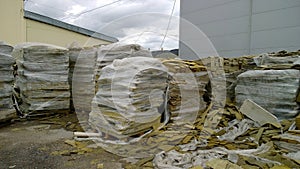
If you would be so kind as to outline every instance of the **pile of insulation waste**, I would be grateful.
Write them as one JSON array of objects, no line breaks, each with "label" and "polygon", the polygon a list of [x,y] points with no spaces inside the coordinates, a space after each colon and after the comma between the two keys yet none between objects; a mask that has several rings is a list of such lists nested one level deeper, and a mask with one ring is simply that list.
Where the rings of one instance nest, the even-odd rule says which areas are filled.
[{"label": "pile of insulation waste", "polygon": [[[177,59],[167,59],[138,56],[121,59],[116,59],[110,64],[102,68],[98,81],[98,91],[92,102],[92,110],[89,117],[89,122],[95,132],[99,133],[99,137],[91,138],[107,150],[124,157],[132,163],[127,168],[234,168],[299,168],[300,137],[299,94],[299,51],[293,52],[282,52],[235,58],[227,58],[211,57],[196,61],[188,61]],[[287,89],[287,95],[283,93],[283,88]],[[227,92],[224,99],[223,89]],[[226,79],[224,84],[222,78]]]},{"label": "pile of insulation waste", "polygon": [[[210,100],[210,96],[207,89],[209,85],[209,76],[205,67],[201,61],[195,62],[176,59],[170,59],[150,58],[147,53],[146,56],[135,56],[122,59],[116,59],[110,64],[101,69],[101,73],[97,81],[98,89],[96,94],[92,102],[92,110],[89,116],[89,123],[92,129],[101,134],[96,140],[100,145],[110,151],[122,156],[126,156],[130,155],[142,157],[147,157],[155,154],[163,149],[167,149],[174,146],[185,135],[172,136],[172,132],[167,136],[163,136],[152,134],[163,129],[172,121],[174,130],[180,130],[184,124],[192,124],[195,120],[200,112],[205,111]],[[138,147],[142,148],[137,155],[136,151]],[[146,142],[150,143],[141,146],[141,142]],[[158,143],[155,140],[159,141],[160,147],[155,147]]]}]

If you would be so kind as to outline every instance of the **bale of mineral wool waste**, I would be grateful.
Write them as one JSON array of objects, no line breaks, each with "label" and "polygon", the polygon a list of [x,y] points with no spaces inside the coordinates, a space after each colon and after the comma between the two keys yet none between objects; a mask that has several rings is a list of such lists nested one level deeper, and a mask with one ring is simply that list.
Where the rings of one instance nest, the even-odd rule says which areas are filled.
[{"label": "bale of mineral wool waste", "polygon": [[206,89],[209,79],[205,66],[193,61],[171,60],[160,59],[144,57],[133,57],[114,61],[113,64],[104,67],[98,82],[99,89],[92,103],[92,109],[89,120],[92,127],[101,133],[106,133],[116,138],[121,139],[137,135],[142,135],[146,132],[151,130],[156,127],[162,125],[170,119],[176,124],[193,123],[197,117],[198,113],[206,109],[208,100],[205,100]]},{"label": "bale of mineral wool waste", "polygon": [[210,100],[208,90],[210,81],[206,67],[201,61],[190,61],[174,59],[162,59],[162,64],[167,67],[169,75],[169,79],[168,86],[169,84],[168,99],[168,106],[171,115],[173,119],[177,123],[193,123],[195,119],[199,112],[203,112],[207,107],[207,105]]},{"label": "bale of mineral wool waste", "polygon": [[257,66],[264,68],[283,69],[288,69],[296,65],[300,60],[300,51],[289,52],[285,51],[279,51],[281,52],[273,53],[268,53],[262,54],[254,58],[254,60]]},{"label": "bale of mineral wool waste", "polygon": [[13,70],[13,66],[15,63],[15,61],[11,54],[13,47],[2,42],[1,44],[0,42],[0,123],[8,121],[16,117],[16,113],[14,108],[13,106],[12,95],[12,91],[14,80]]},{"label": "bale of mineral wool waste", "polygon": [[52,45],[37,43],[24,43],[16,46],[13,52],[13,55],[16,59],[18,68],[16,80],[16,86],[20,92],[20,99],[21,101],[19,106],[22,113],[29,116],[43,115],[59,113],[65,113],[69,112],[70,106],[70,87],[68,82],[69,62],[68,49]]},{"label": "bale of mineral wool waste", "polygon": [[159,59],[144,57],[137,57],[133,58],[127,58],[120,60],[116,60],[110,65],[103,68],[100,78],[98,80],[98,91],[92,102],[92,110],[89,118],[89,122],[93,129],[94,129],[101,133],[109,134],[118,140],[131,139],[136,135],[140,136],[152,130],[152,129],[163,125],[168,119],[162,117],[168,113],[166,109],[166,94],[168,75],[166,68],[164,67]]},{"label": "bale of mineral wool waste", "polygon": [[287,69],[289,70],[251,70],[243,73],[238,76],[237,85],[235,91],[237,104],[240,105],[247,99],[249,99],[255,102],[265,109],[272,113],[280,119],[284,119],[291,118],[295,117],[300,111],[299,107],[299,103],[296,101],[299,90],[300,73],[299,70]]},{"label": "bale of mineral wool waste", "polygon": [[75,65],[73,59],[72,60],[72,70],[73,68],[72,74],[72,78],[70,82],[70,85],[72,89],[71,94],[72,92],[72,102],[79,121],[83,125],[88,123],[88,117],[91,110],[91,104],[92,100],[95,95],[95,76],[94,72],[96,64],[97,50],[97,48],[91,47],[82,48],[81,50],[74,49],[70,49],[70,57],[75,58],[76,55],[77,57]]},{"label": "bale of mineral wool waste", "polygon": [[[114,43],[112,44],[104,46],[101,46],[98,48],[97,55],[96,67],[95,72],[96,82],[97,83],[97,79],[98,79],[101,73],[101,69],[106,66],[110,64],[116,59],[121,59],[139,56],[146,57],[152,57],[152,55],[150,51],[137,44],[128,44]],[[98,86],[96,83],[96,91],[97,91],[97,86]]]}]

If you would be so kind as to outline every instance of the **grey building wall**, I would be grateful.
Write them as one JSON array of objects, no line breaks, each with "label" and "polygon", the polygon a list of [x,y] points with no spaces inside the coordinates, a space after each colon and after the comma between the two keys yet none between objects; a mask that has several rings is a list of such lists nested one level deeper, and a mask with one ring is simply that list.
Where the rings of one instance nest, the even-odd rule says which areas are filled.
[{"label": "grey building wall", "polygon": [[[230,57],[283,50],[296,50],[300,49],[300,0],[181,0],[181,18],[185,19],[193,24],[205,34],[212,43],[220,56]],[[202,46],[208,41],[203,36],[193,36],[195,30],[191,31],[191,28],[181,21],[180,28],[180,57],[187,59],[195,59],[202,56],[216,55],[209,49],[202,49],[201,51],[197,51],[197,57],[189,47],[193,46],[194,50],[197,45]]]}]

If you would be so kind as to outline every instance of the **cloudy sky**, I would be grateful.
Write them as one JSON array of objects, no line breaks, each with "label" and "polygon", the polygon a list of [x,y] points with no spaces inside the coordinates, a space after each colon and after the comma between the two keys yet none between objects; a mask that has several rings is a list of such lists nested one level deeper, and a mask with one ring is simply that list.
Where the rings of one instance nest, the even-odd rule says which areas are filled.
[{"label": "cloudy sky", "polygon": [[[26,0],[25,5],[25,9],[34,12],[60,20],[72,24],[118,38],[121,42],[128,43],[137,43],[152,50],[156,50],[160,49],[164,36],[167,32],[167,35],[163,44],[163,49],[171,49],[178,48],[179,20],[179,12],[180,0],[101,0]],[[166,32],[174,3],[176,1],[174,9],[173,16],[170,21],[169,28]]]}]

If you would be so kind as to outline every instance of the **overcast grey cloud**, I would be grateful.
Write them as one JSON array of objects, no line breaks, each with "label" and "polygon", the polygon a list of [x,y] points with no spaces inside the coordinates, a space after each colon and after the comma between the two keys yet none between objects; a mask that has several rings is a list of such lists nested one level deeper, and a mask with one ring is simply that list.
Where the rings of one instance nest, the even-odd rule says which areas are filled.
[{"label": "overcast grey cloud", "polygon": [[[118,38],[121,42],[128,43],[138,43],[145,47],[154,50],[160,49],[160,46],[167,28],[168,23],[172,9],[175,0],[63,0],[26,0],[25,9],[34,12],[54,18],[69,23]],[[175,8],[166,39],[163,47],[166,49],[178,48],[179,20],[179,8],[180,0],[176,0]]]}]

